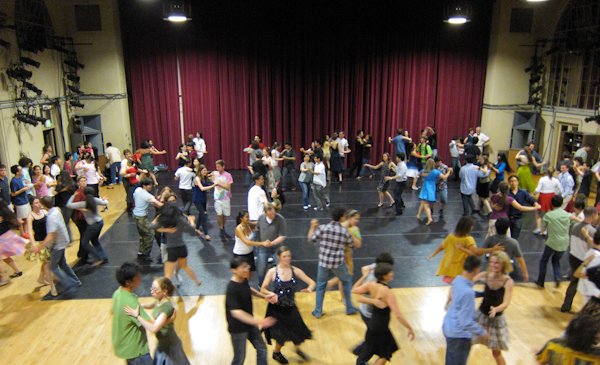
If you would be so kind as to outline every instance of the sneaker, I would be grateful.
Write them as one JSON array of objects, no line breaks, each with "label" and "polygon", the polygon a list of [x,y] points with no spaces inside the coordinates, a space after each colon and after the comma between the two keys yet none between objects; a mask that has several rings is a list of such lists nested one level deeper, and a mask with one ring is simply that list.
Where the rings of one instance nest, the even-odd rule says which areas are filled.
[{"label": "sneaker", "polygon": [[[177,273],[176,271],[175,276],[178,281],[178,282],[182,283],[182,281],[183,281],[181,276],[180,275],[178,271]],[[202,283],[201,281],[200,283]]]},{"label": "sneaker", "polygon": [[545,236],[549,235],[548,234],[547,231],[543,231],[545,232],[540,233],[540,235]]},{"label": "sneaker", "polygon": [[420,189],[416,186],[413,186],[412,189],[416,191]]},{"label": "sneaker", "polygon": [[277,361],[282,364],[288,364],[289,362],[280,352],[276,353],[277,352],[273,352],[273,359]]},{"label": "sneaker", "polygon": [[305,210],[307,210],[311,207],[307,206],[303,206],[304,211]]},{"label": "sneaker", "polygon": [[310,204],[309,203],[307,207],[310,208],[313,206]]},{"label": "sneaker", "polygon": [[26,233],[25,232],[22,236],[22,238],[27,239],[29,239],[29,235]]},{"label": "sneaker", "polygon": [[537,235],[541,233],[541,230],[539,229],[535,229],[532,233]]},{"label": "sneaker", "polygon": [[326,207],[330,207],[330,203],[329,200],[326,204]]},{"label": "sneaker", "polygon": [[138,260],[143,261],[152,261],[150,254],[138,254]]},{"label": "sneaker", "polygon": [[220,229],[220,235],[221,237],[225,237],[226,234],[224,229]]},{"label": "sneaker", "polygon": [[308,359],[308,356],[301,350],[300,349],[296,349],[296,353],[305,361],[309,360]]}]

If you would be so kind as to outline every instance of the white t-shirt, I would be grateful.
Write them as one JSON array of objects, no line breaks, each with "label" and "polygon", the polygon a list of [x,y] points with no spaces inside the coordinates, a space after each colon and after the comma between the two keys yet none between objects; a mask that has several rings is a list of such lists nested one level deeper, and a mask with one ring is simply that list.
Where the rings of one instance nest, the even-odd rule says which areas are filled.
[{"label": "white t-shirt", "polygon": [[[581,293],[584,298],[584,304],[587,303],[591,296],[600,297],[600,291],[595,284],[588,279],[579,279],[577,290]],[[588,268],[589,267],[600,265],[600,252],[592,247],[585,255],[583,262],[589,257],[593,255],[594,259],[588,264]],[[582,273],[586,273],[586,268],[584,268]]]},{"label": "white t-shirt", "polygon": [[473,135],[479,138],[478,142],[476,146],[482,149],[484,144],[488,142],[490,139],[489,137],[482,132],[478,134]]},{"label": "white t-shirt", "polygon": [[[340,151],[345,151],[349,145],[348,142],[348,140],[344,138],[339,138],[335,141],[338,142],[339,148]],[[340,152],[340,156],[342,158],[344,158],[346,154]]]},{"label": "white t-shirt", "polygon": [[313,184],[318,185],[325,187],[326,187],[327,183],[325,168],[323,161],[319,163],[315,164],[314,169],[315,172],[320,174],[314,174],[313,177]]},{"label": "white t-shirt", "polygon": [[267,201],[266,193],[260,186],[255,185],[248,191],[248,209],[249,217],[250,221],[256,221],[260,215],[264,213],[264,205]]},{"label": "white t-shirt", "polygon": [[205,150],[206,152],[206,146],[205,141],[201,138],[193,138],[192,141],[193,141],[195,145],[195,149],[197,152],[198,158],[202,158],[204,153]]},{"label": "white t-shirt", "polygon": [[176,172],[175,175],[178,179],[179,183],[179,189],[187,190],[191,190],[193,189],[192,185],[195,174],[194,171],[189,171],[188,167],[182,166],[184,167],[180,167]]},{"label": "white t-shirt", "polygon": [[58,165],[54,164],[52,164],[51,167],[51,172],[50,172],[52,176],[53,176],[55,180],[56,178],[60,173],[61,169]]},{"label": "white t-shirt", "polygon": [[121,159],[121,155],[119,149],[113,146],[111,146],[106,149],[105,154],[108,159],[110,164],[118,163]]}]

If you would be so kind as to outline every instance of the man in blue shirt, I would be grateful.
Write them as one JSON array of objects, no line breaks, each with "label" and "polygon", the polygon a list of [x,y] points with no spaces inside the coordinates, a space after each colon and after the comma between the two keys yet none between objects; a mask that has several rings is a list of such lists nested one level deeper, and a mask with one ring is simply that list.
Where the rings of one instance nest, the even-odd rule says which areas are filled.
[{"label": "man in blue shirt", "polygon": [[466,165],[460,169],[460,173],[461,183],[460,187],[463,206],[463,216],[469,215],[473,213],[475,209],[475,206],[472,197],[476,189],[478,179],[489,175],[490,173],[486,167],[479,168],[473,164],[474,158],[471,154],[465,157]]},{"label": "man in blue shirt", "polygon": [[397,129],[397,136],[392,139],[391,137],[388,137],[388,142],[394,146],[394,156],[395,156],[400,153],[402,153],[406,154],[406,150],[404,141],[406,137],[404,136],[404,132],[402,128]]},{"label": "man in blue shirt", "polygon": [[[31,209],[27,197],[27,192],[31,189],[32,185],[25,185],[22,180],[23,170],[21,166],[17,165],[13,165],[10,170],[14,176],[11,180],[10,184],[11,198],[17,218],[25,220],[31,211]],[[23,222],[20,226],[20,232],[23,237],[27,239],[29,238],[26,233]]]},{"label": "man in blue shirt", "polygon": [[463,265],[463,271],[452,283],[452,299],[445,317],[442,328],[446,340],[447,346],[445,360],[445,365],[466,365],[470,351],[473,334],[479,336],[484,343],[488,337],[487,331],[477,324],[475,320],[475,293],[473,289],[473,281],[475,277],[479,272],[481,264],[481,259],[474,255],[470,255],[466,259]]},{"label": "man in blue shirt", "polygon": [[163,204],[156,200],[154,196],[150,192],[153,187],[153,181],[149,178],[145,178],[140,181],[141,186],[136,188],[133,194],[135,206],[132,212],[140,238],[139,244],[138,259],[142,261],[151,261],[150,253],[152,248],[153,241],[155,236],[154,232],[150,227],[150,223],[147,217],[149,207],[151,203],[160,208]]}]

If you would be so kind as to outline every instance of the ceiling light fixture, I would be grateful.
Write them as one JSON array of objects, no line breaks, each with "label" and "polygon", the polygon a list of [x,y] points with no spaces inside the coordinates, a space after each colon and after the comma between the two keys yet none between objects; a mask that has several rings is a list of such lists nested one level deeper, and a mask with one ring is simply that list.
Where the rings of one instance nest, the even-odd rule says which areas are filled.
[{"label": "ceiling light fixture", "polygon": [[451,24],[463,24],[471,21],[472,17],[472,10],[471,5],[464,1],[460,2],[455,1],[446,5],[444,16],[444,22]]},{"label": "ceiling light fixture", "polygon": [[83,94],[83,92],[79,90],[79,88],[75,86],[68,85],[68,89],[72,92],[79,95]]},{"label": "ceiling light fixture", "polygon": [[19,81],[24,81],[30,79],[32,76],[32,72],[19,67],[16,68],[7,70],[6,73],[9,77]]},{"label": "ceiling light fixture", "polygon": [[71,107],[75,107],[84,108],[84,104],[81,103],[77,101],[70,101],[69,104]]},{"label": "ceiling light fixture", "polygon": [[21,57],[21,62],[28,65],[38,68],[40,67],[40,63],[32,59],[25,57]]},{"label": "ceiling light fixture", "polygon": [[172,0],[163,6],[163,19],[173,22],[183,22],[191,20],[191,4],[186,4],[186,2],[182,0]]}]

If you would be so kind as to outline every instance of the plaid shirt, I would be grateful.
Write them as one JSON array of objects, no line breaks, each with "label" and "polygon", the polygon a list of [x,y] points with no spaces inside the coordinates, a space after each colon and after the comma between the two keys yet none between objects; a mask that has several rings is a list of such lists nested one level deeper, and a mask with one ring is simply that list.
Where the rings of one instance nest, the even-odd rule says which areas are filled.
[{"label": "plaid shirt", "polygon": [[311,236],[309,241],[314,242],[319,241],[319,265],[324,268],[329,269],[337,268],[345,262],[344,254],[344,250],[346,246],[354,249],[353,240],[349,231],[338,222],[333,221],[328,224],[319,226]]},{"label": "plaid shirt", "polygon": [[[438,191],[442,190],[447,189],[447,181],[446,179],[438,178],[436,181],[437,189]],[[442,175],[446,174],[448,170],[448,166],[443,163],[442,163],[438,169],[439,170],[441,171]]]}]

